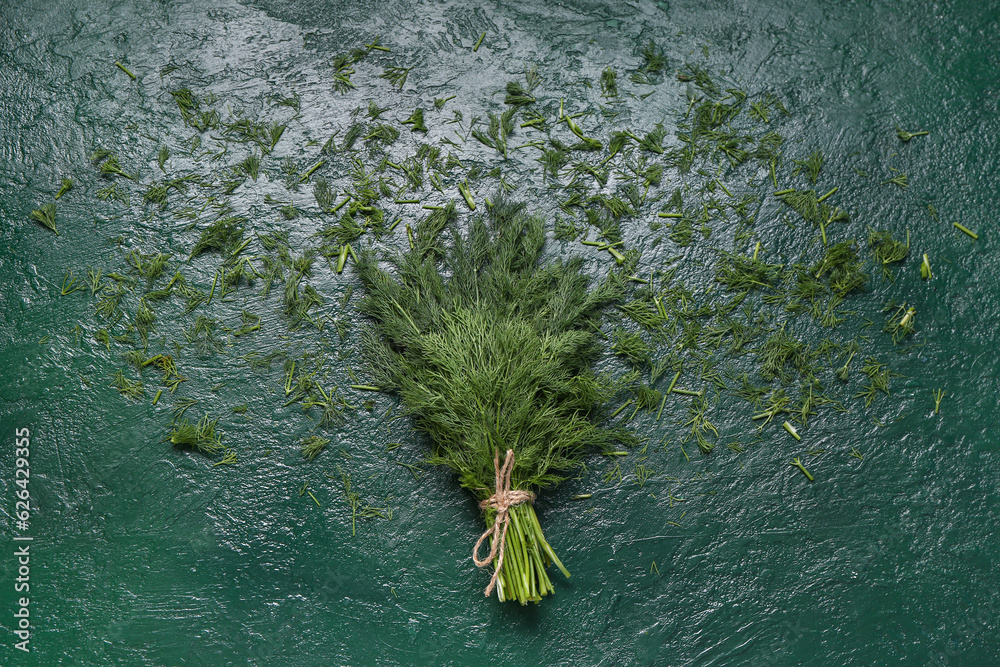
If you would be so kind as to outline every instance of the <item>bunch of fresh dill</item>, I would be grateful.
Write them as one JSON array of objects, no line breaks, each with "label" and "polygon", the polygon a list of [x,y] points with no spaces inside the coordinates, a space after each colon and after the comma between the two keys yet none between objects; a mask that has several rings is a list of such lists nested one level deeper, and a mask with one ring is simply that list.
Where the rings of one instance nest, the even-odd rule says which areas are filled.
[{"label": "bunch of fresh dill", "polygon": [[[611,282],[591,285],[579,262],[541,263],[545,235],[541,219],[525,213],[524,205],[499,198],[489,205],[487,215],[474,220],[464,236],[448,227],[457,219],[453,205],[434,212],[414,227],[414,246],[405,254],[384,258],[384,269],[373,251],[363,255],[357,269],[367,293],[360,308],[371,320],[364,343],[372,377],[380,387],[398,394],[417,427],[429,434],[434,444],[430,462],[451,467],[462,485],[482,501],[496,495],[496,457],[513,450],[511,489],[531,492],[557,484],[578,467],[584,454],[629,436],[621,431],[602,428],[595,423],[596,412],[614,390],[612,380],[595,375],[591,365],[600,348],[596,331],[603,307],[621,296]],[[503,559],[497,572],[496,587],[500,600],[537,601],[554,590],[544,568],[553,562],[569,576],[545,539],[531,502],[512,505]],[[486,508],[487,527],[497,520],[497,510]]]}]

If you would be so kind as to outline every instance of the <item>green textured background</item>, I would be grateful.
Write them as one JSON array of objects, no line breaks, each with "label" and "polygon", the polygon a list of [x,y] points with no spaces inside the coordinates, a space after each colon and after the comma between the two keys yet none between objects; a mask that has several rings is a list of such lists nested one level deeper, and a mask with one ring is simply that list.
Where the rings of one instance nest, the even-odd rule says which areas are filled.
[{"label": "green textured background", "polygon": [[[996,203],[1000,176],[1000,6],[990,2],[617,2],[504,3],[412,2],[336,3],[284,0],[244,4],[89,0],[79,3],[30,1],[0,5],[0,484],[6,546],[0,554],[0,663],[7,665],[358,665],[435,664],[695,665],[998,664],[1000,656],[996,521],[1000,480],[997,458],[1000,289]],[[219,467],[161,443],[171,411],[170,401],[127,403],[105,382],[121,364],[88,337],[94,325],[88,299],[58,296],[65,269],[119,262],[109,236],[166,244],[174,233],[128,214],[113,219],[90,194],[97,179],[86,160],[96,145],[110,145],[147,175],[154,172],[156,143],[186,132],[158,72],[163,64],[190,62],[204,74],[198,85],[252,108],[293,89],[302,96],[303,118],[294,136],[323,140],[365,96],[331,93],[328,60],[378,33],[414,74],[404,93],[387,93],[401,108],[455,93],[454,105],[472,115],[530,60],[538,64],[547,92],[561,97],[608,66],[636,68],[641,45],[651,37],[666,50],[671,70],[690,57],[753,91],[774,91],[793,112],[787,145],[794,158],[818,147],[829,157],[819,186],[837,186],[860,231],[868,224],[912,235],[915,247],[894,285],[875,278],[857,308],[876,311],[889,299],[917,306],[920,349],[898,356],[881,334],[878,345],[899,374],[893,396],[811,424],[808,444],[828,451],[808,462],[817,482],[811,485],[785,463],[798,451],[780,434],[738,456],[723,448],[687,462],[676,447],[656,450],[647,463],[661,474],[640,489],[628,475],[617,487],[601,481],[610,464],[595,456],[589,474],[541,497],[538,505],[549,539],[574,575],[568,582],[554,576],[556,596],[525,609],[481,597],[487,577],[471,565],[470,548],[481,528],[477,509],[445,470],[428,470],[418,481],[394,461],[419,464],[422,442],[401,422],[381,418],[393,402],[379,397],[375,412],[350,421],[316,463],[303,463],[295,446],[311,425],[275,395],[281,371],[256,375],[225,354],[184,387],[225,417],[219,426],[241,462]],[[32,428],[32,655],[13,651],[13,432],[24,425]],[[326,479],[341,463],[366,502],[392,506],[393,520],[360,522],[353,538],[339,483]],[[683,107],[683,85],[670,78],[630,116],[634,125],[670,124]],[[28,213],[52,196],[67,173],[78,187],[60,201],[60,237],[28,221]],[[726,438],[751,430],[744,410],[717,423]],[[672,427],[639,417],[634,425],[656,445]],[[757,231],[776,248],[786,242],[784,225],[762,222]],[[909,190],[877,185],[893,167],[909,174]],[[932,131],[904,146],[894,137],[895,126]],[[931,256],[935,279],[920,282],[917,257]],[[977,243],[952,229],[954,220],[980,232]],[[335,299],[346,280],[316,286]],[[140,76],[134,83],[113,66],[118,59]],[[251,406],[245,418],[224,411],[242,402]],[[932,389],[948,392],[934,417]],[[298,492],[307,481],[323,508]],[[470,49],[483,30],[488,34],[477,54]],[[582,504],[568,499],[584,491],[594,496]],[[687,499],[672,507],[667,492]],[[82,341],[70,328],[85,324]]]}]

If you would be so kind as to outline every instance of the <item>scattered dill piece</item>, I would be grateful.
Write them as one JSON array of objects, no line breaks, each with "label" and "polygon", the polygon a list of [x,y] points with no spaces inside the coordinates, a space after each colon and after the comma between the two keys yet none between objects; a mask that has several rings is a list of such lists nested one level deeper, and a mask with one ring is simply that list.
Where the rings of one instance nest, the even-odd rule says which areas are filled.
[{"label": "scattered dill piece", "polygon": [[485,30],[480,36],[476,42],[473,49],[473,52],[477,52],[486,35],[486,34]]},{"label": "scattered dill piece", "polygon": [[618,97],[617,78],[617,73],[609,66],[602,71],[600,79],[600,83],[603,97]]},{"label": "scattered dill piece", "polygon": [[862,391],[855,395],[856,398],[865,398],[865,406],[869,407],[880,391],[886,395],[890,394],[889,386],[892,377],[899,376],[887,368],[885,364],[878,362],[875,358],[869,357],[862,368],[862,372],[868,377],[869,383]]},{"label": "scattered dill piece", "polygon": [[932,273],[928,256],[925,252],[922,256],[922,262],[920,268],[920,272],[922,280],[927,280],[932,277]]},{"label": "scattered dill piece", "polygon": [[519,107],[533,103],[537,100],[518,82],[512,81],[507,83],[506,88],[506,95],[503,103],[517,107]]},{"label": "scattered dill piece", "polygon": [[635,367],[646,366],[650,365],[650,354],[652,350],[639,333],[631,332],[627,332],[621,329],[614,331],[614,341],[611,348],[614,354],[626,360]]},{"label": "scattered dill piece", "polygon": [[113,378],[112,386],[119,391],[122,395],[134,400],[138,400],[146,394],[141,381],[134,381],[125,377],[121,370],[118,370]]},{"label": "scattered dill piece", "polygon": [[459,183],[458,187],[470,210],[476,210],[476,205],[467,184],[465,183]]},{"label": "scattered dill piece", "polygon": [[390,48],[380,44],[380,36],[377,35],[372,41],[371,43],[367,43],[364,45],[369,51],[374,50],[385,52],[389,52],[392,50]]},{"label": "scattered dill piece", "polygon": [[191,252],[189,259],[193,259],[207,250],[216,250],[229,254],[239,246],[243,240],[244,230],[243,224],[244,218],[236,216],[232,216],[217,220],[208,226],[202,233]]},{"label": "scattered dill piece", "polygon": [[442,98],[436,98],[434,101],[434,106],[435,110],[439,110],[443,109],[448,100],[455,99],[455,95]]},{"label": "scattered dill piece", "polygon": [[176,446],[190,448],[208,454],[215,454],[223,449],[219,435],[215,430],[219,419],[211,420],[206,413],[195,425],[183,417],[176,417],[181,420],[173,423],[171,431],[165,439]]},{"label": "scattered dill piece", "polygon": [[808,180],[814,184],[817,182],[818,176],[824,162],[824,158],[821,152],[818,150],[810,154],[808,158],[801,160],[792,160],[797,167],[794,173],[797,174],[804,172]]},{"label": "scattered dill piece", "polygon": [[933,394],[935,405],[934,410],[934,414],[939,414],[940,404],[945,394],[944,390],[939,388],[934,391]]},{"label": "scattered dill piece", "polygon": [[338,71],[333,74],[333,90],[342,94],[344,94],[358,87],[350,81],[350,75],[354,73],[354,69],[344,69]]},{"label": "scattered dill piece", "polygon": [[310,461],[314,460],[319,454],[332,441],[328,438],[324,438],[320,436],[314,435],[305,439],[301,444],[301,451],[304,458]]},{"label": "scattered dill piece", "polygon": [[134,82],[137,78],[136,75],[128,69],[120,62],[116,60],[115,65],[130,77]]},{"label": "scattered dill piece", "polygon": [[796,440],[801,440],[801,437],[798,433],[796,429],[790,422],[786,420],[782,423],[782,427]]},{"label": "scattered dill piece", "polygon": [[978,234],[970,230],[964,226],[957,222],[953,222],[953,226],[966,234],[974,240],[978,240]]},{"label": "scattered dill piece", "polygon": [[250,155],[237,165],[237,169],[256,182],[258,178],[261,160],[259,155],[252,153]]},{"label": "scattered dill piece", "polygon": [[853,358],[857,353],[858,349],[852,349],[844,365],[840,367],[837,371],[837,378],[842,382],[847,382],[849,377],[848,372],[849,366]]},{"label": "scattered dill piece", "polygon": [[868,241],[877,263],[881,266],[884,279],[894,280],[894,276],[889,265],[903,260],[908,256],[910,247],[909,230],[907,230],[906,244],[892,238],[891,233],[887,231],[877,231],[870,228]]},{"label": "scattered dill piece", "polygon": [[411,132],[417,132],[417,131],[426,133],[428,129],[424,123],[423,112],[423,108],[417,107],[413,112],[409,118],[400,122],[405,125],[411,125]]},{"label": "scattered dill piece", "polygon": [[212,464],[214,468],[221,465],[233,465],[237,463],[237,456],[236,452],[232,449],[227,449],[222,459]]},{"label": "scattered dill piece", "polygon": [[77,283],[77,280],[71,269],[64,277],[60,292],[61,296],[65,296],[79,290],[83,289],[83,285]]},{"label": "scattered dill piece", "polygon": [[908,307],[905,303],[893,310],[883,330],[892,333],[893,341],[896,342],[914,332],[914,323],[916,311],[916,307]]},{"label": "scattered dill piece", "polygon": [[327,179],[321,176],[317,178],[314,184],[313,191],[314,197],[319,207],[322,211],[326,212],[332,209],[334,201],[336,197],[336,191],[332,190]]},{"label": "scattered dill piece", "polygon": [[54,198],[57,200],[59,199],[73,187],[73,181],[69,178],[63,178],[61,182],[61,186]]},{"label": "scattered dill piece", "polygon": [[412,68],[394,67],[387,67],[379,77],[385,79],[392,85],[401,90],[406,82],[408,75]]},{"label": "scattered dill piece", "polygon": [[30,213],[30,218],[35,221],[38,222],[58,235],[60,235],[56,228],[56,223],[55,219],[56,211],[56,205],[53,203],[47,203]]},{"label": "scattered dill piece", "polygon": [[899,174],[887,180],[882,182],[881,185],[889,184],[893,184],[897,186],[901,189],[905,189],[908,188],[908,178],[906,174]]},{"label": "scattered dill piece", "polygon": [[664,150],[662,144],[663,139],[666,135],[666,131],[662,123],[657,123],[654,129],[647,133],[644,137],[640,138],[634,135],[629,135],[636,140],[641,150],[647,151],[659,154],[663,154]]},{"label": "scattered dill piece", "polygon": [[925,136],[930,133],[927,131],[920,131],[911,133],[903,130],[897,126],[896,131],[898,138],[905,143],[908,143],[912,138],[920,136]]},{"label": "scattered dill piece", "polygon": [[788,465],[798,468],[807,478],[810,482],[814,481],[814,478],[804,466],[799,458],[796,458]]},{"label": "scattered dill piece", "polygon": [[651,74],[657,74],[662,72],[666,65],[666,59],[661,48],[657,47],[651,38],[643,48],[642,57],[644,62],[640,69]]}]

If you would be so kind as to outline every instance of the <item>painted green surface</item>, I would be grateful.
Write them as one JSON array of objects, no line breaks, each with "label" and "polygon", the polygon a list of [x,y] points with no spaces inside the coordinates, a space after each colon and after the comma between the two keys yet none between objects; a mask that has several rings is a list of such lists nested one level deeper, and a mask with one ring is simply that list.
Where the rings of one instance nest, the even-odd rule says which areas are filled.
[{"label": "painted green surface", "polygon": [[[546,664],[599,665],[994,664],[1000,657],[996,526],[1000,280],[996,233],[1000,146],[1000,10],[985,3],[728,2],[724,3],[515,3],[474,7],[455,2],[312,3],[89,2],[8,4],[0,12],[0,421],[5,555],[0,557],[0,662],[9,665],[241,665]],[[427,470],[417,479],[395,461],[419,465],[425,443],[403,421],[384,418],[393,401],[377,396],[374,411],[350,419],[315,463],[303,462],[296,446],[313,426],[296,407],[282,408],[280,367],[256,374],[237,358],[285,329],[273,309],[263,311],[262,336],[207,359],[183,358],[191,378],[182,391],[219,416],[225,444],[238,451],[238,464],[225,467],[162,443],[175,400],[129,402],[107,386],[122,362],[95,342],[91,300],[59,295],[65,271],[122,265],[116,237],[145,250],[189,238],[178,220],[142,220],[144,212],[95,201],[98,179],[87,158],[97,146],[108,146],[148,179],[157,174],[156,150],[191,136],[167,91],[181,80],[159,72],[168,62],[188,66],[186,84],[256,111],[294,90],[301,96],[302,117],[283,142],[325,141],[375,86],[399,110],[454,94],[448,108],[479,115],[529,60],[538,64],[545,92],[594,105],[598,91],[582,87],[609,65],[628,72],[650,37],[665,49],[670,73],[690,58],[752,90],[780,95],[793,115],[786,152],[800,158],[819,147],[828,158],[819,185],[839,188],[859,239],[868,224],[912,236],[914,248],[894,284],[875,277],[856,308],[875,313],[891,299],[917,307],[919,348],[903,355],[874,327],[881,355],[900,373],[893,396],[809,424],[807,447],[827,450],[807,460],[813,484],[786,463],[805,452],[777,429],[760,443],[744,409],[716,412],[722,438],[755,442],[740,456],[724,448],[687,461],[678,448],[657,445],[679,427],[640,416],[632,423],[655,450],[645,463],[660,474],[639,488],[625,459],[621,484],[602,481],[615,462],[594,456],[587,475],[543,496],[537,505],[549,539],[574,576],[539,606],[523,609],[481,597],[488,576],[471,565],[470,548],[482,529],[476,506],[443,470]],[[13,431],[31,428],[31,655],[14,650]],[[329,60],[378,34],[402,65],[415,67],[403,92],[391,91],[374,68],[358,68],[362,93],[332,93]],[[682,112],[684,85],[668,76],[643,103],[629,102],[631,125],[646,127]],[[360,520],[354,537],[337,466],[368,504],[392,507],[392,520]],[[58,201],[58,237],[27,218],[54,195],[63,176],[73,176],[75,188]],[[254,223],[306,237],[317,224],[308,217],[284,223],[274,207],[259,205]],[[775,252],[790,251],[790,234],[778,220],[761,220],[756,231]],[[333,302],[351,280],[347,274],[314,283]],[[212,307],[212,316],[234,323],[241,301]],[[164,311],[158,335],[179,339],[182,328]],[[895,137],[895,126],[931,132],[904,145]],[[259,203],[269,191],[267,178],[242,196]],[[935,278],[920,281],[919,255],[930,256]],[[878,184],[905,171],[908,190]],[[538,175],[516,178],[529,199]],[[951,227],[955,220],[980,234],[976,242]],[[948,392],[934,416],[933,390]],[[622,90],[647,91],[619,77]],[[300,492],[306,482],[322,507]],[[288,342],[308,344],[304,330]],[[212,284],[207,262],[200,285]],[[282,180],[276,159],[269,177]]]}]

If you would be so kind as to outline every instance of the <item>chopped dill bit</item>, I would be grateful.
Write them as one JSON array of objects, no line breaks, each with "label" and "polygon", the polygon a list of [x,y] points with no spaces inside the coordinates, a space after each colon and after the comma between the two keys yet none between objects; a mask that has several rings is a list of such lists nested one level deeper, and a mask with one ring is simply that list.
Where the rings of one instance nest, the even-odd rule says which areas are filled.
[{"label": "chopped dill bit", "polygon": [[807,478],[810,482],[815,481],[813,477],[804,466],[799,458],[796,458],[788,464],[791,466],[798,468]]},{"label": "chopped dill bit", "polygon": [[666,59],[661,48],[657,47],[651,38],[643,48],[642,56],[644,62],[640,69],[651,74],[658,74],[662,72],[666,65]]},{"label": "chopped dill bit", "polygon": [[315,435],[307,438],[301,443],[301,449],[303,457],[310,461],[314,460],[319,454],[332,440]]},{"label": "chopped dill bit", "polygon": [[927,280],[932,277],[932,273],[928,256],[925,252],[922,256],[922,262],[920,268],[920,272],[922,280]]},{"label": "chopped dill bit", "polygon": [[963,232],[969,236],[974,240],[978,240],[978,234],[970,230],[964,226],[957,222],[953,222],[953,226]]},{"label": "chopped dill bit", "polygon": [[519,107],[534,103],[537,100],[518,82],[512,81],[507,83],[506,88],[506,95],[503,103],[516,107]]},{"label": "chopped dill bit", "polygon": [[908,178],[906,174],[899,174],[887,180],[882,182],[881,185],[889,184],[893,184],[897,186],[901,189],[906,189],[908,186]]},{"label": "chopped dill bit", "polygon": [[417,132],[417,131],[426,133],[428,129],[424,123],[423,112],[422,108],[418,106],[407,120],[401,121],[401,123],[405,125],[407,124],[411,125],[411,132]]},{"label": "chopped dill bit", "polygon": [[818,176],[824,162],[824,158],[821,152],[818,150],[812,153],[808,158],[801,160],[792,160],[798,166],[793,173],[796,175],[800,173],[805,172],[807,179],[814,184],[817,182]]},{"label": "chopped dill bit", "polygon": [[132,381],[125,377],[120,369],[115,375],[112,386],[119,391],[122,395],[135,400],[142,398],[145,394],[142,381]]},{"label": "chopped dill bit", "polygon": [[903,130],[897,126],[896,131],[898,138],[905,143],[908,143],[912,138],[920,136],[925,136],[930,133],[927,131],[920,131],[911,133]]},{"label": "chopped dill bit", "polygon": [[218,419],[213,420],[209,419],[208,415],[205,415],[194,425],[184,417],[175,417],[179,422],[175,421],[172,429],[165,440],[171,442],[174,446],[191,448],[207,454],[217,453],[223,449],[219,434],[215,431]]},{"label": "chopped dill bit", "polygon": [[115,65],[130,77],[134,82],[137,78],[136,75],[128,69],[120,62],[116,60]]},{"label": "chopped dill bit", "polygon": [[345,70],[340,70],[333,74],[333,90],[342,94],[344,94],[358,87],[350,81],[350,75],[354,73],[354,69],[343,69]]},{"label": "chopped dill bit", "polygon": [[877,231],[870,228],[868,241],[876,260],[882,268],[883,278],[891,281],[895,279],[889,265],[903,260],[908,256],[910,247],[909,231],[907,229],[907,236],[905,244],[892,238],[890,231]]},{"label": "chopped dill bit", "polygon": [[894,310],[893,314],[889,318],[883,330],[892,333],[894,343],[914,332],[914,322],[916,311],[916,307],[908,307],[905,303]]},{"label": "chopped dill bit", "polygon": [[392,85],[401,90],[406,82],[408,75],[412,68],[394,67],[387,67],[379,77],[385,79]]},{"label": "chopped dill bit", "polygon": [[786,420],[782,423],[782,427],[796,440],[801,440],[801,437],[798,433],[796,429],[790,422]]},{"label": "chopped dill bit", "polygon": [[889,385],[892,377],[898,377],[898,375],[890,371],[885,365],[870,357],[866,361],[861,371],[869,378],[869,384],[864,387],[862,391],[855,395],[856,398],[865,398],[865,404],[868,408],[876,397],[879,390],[888,396],[890,392]]},{"label": "chopped dill bit", "polygon": [[54,198],[57,200],[59,199],[67,192],[73,187],[73,181],[69,178],[63,178],[61,182],[61,186]]},{"label": "chopped dill bit", "polygon": [[935,405],[934,414],[939,414],[940,404],[945,394],[944,390],[939,388],[934,391],[933,394]]},{"label": "chopped dill bit", "polygon": [[602,71],[600,79],[601,88],[603,97],[618,97],[617,78],[617,73],[609,66]]},{"label": "chopped dill bit", "polygon": [[212,464],[214,468],[220,465],[233,465],[237,463],[237,457],[236,452],[232,449],[227,449],[225,454],[222,459]]},{"label": "chopped dill bit", "polygon": [[56,228],[55,216],[56,212],[56,205],[53,203],[48,203],[37,209],[31,212],[30,217],[33,220],[38,222],[58,235],[60,235]]},{"label": "chopped dill bit", "polygon": [[448,97],[442,98],[435,98],[434,102],[434,106],[435,110],[441,110],[445,106],[446,102],[456,97],[453,95]]},{"label": "chopped dill bit", "polygon": [[476,42],[473,49],[473,52],[477,52],[486,35],[486,31],[484,31],[480,36]]}]

